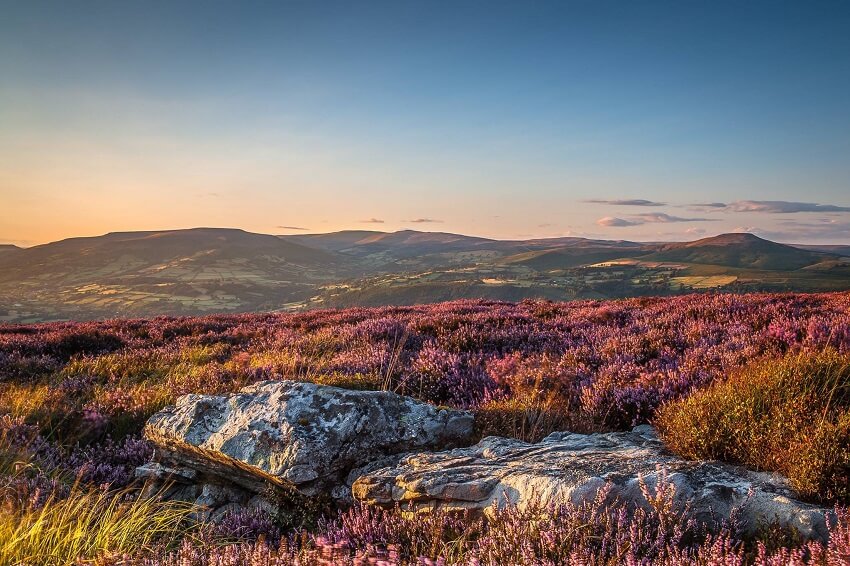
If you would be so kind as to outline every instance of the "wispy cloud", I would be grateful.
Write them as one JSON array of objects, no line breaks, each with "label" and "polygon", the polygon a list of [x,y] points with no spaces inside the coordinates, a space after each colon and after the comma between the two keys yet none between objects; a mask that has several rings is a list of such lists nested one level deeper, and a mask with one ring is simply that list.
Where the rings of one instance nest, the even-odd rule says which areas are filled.
[{"label": "wispy cloud", "polygon": [[811,212],[816,213],[850,212],[850,207],[827,204],[787,201],[770,201],[741,200],[728,203],[705,203],[693,205],[693,208],[700,210],[739,212],[771,213],[776,214],[787,214]]},{"label": "wispy cloud", "polygon": [[645,224],[695,222],[700,222],[715,221],[718,219],[704,218],[699,217],[693,218],[680,217],[662,213],[643,213],[641,214],[631,215],[625,218],[611,217],[603,217],[596,221],[597,225],[609,227],[623,227],[636,226]]},{"label": "wispy cloud", "polygon": [[590,203],[611,205],[630,206],[649,206],[647,207],[665,206],[666,203],[659,202],[643,199],[589,199],[582,202]]},{"label": "wispy cloud", "polygon": [[361,223],[376,224],[383,224],[385,221],[381,219],[375,218],[374,217],[369,219],[360,221]]},{"label": "wispy cloud", "polygon": [[725,209],[728,205],[726,203],[720,202],[712,202],[710,203],[698,203],[690,206],[692,208],[700,210]]},{"label": "wispy cloud", "polygon": [[675,216],[664,213],[644,213],[641,214],[630,216],[629,219],[641,223],[665,223],[688,222],[696,222],[715,221],[716,219],[696,217],[692,218]]},{"label": "wispy cloud", "polygon": [[413,223],[417,224],[430,223],[442,223],[443,221],[438,219],[426,218],[419,218],[415,219],[407,220],[405,222]]},{"label": "wispy cloud", "polygon": [[278,229],[289,230],[304,231],[309,230],[309,228],[294,226],[287,226],[279,225],[275,227]]},{"label": "wispy cloud", "polygon": [[625,219],[614,217],[604,217],[597,220],[596,223],[597,225],[607,227],[623,227],[636,226],[642,224],[642,222],[633,222]]}]

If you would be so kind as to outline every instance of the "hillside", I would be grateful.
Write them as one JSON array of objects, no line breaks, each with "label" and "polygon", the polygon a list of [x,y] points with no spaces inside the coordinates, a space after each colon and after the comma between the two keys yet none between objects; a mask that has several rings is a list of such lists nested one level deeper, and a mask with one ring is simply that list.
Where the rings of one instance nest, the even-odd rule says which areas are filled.
[{"label": "hillside", "polygon": [[794,247],[769,241],[747,233],[733,233],[702,239],[692,242],[668,244],[655,253],[646,256],[642,259],[654,261],[664,261],[714,265],[738,268],[766,270],[792,271],[824,261],[828,257],[821,253],[799,249]]},{"label": "hillside", "polygon": [[231,229],[198,228],[187,230],[112,233],[97,237],[73,238],[0,255],[0,288],[7,310],[54,312],[59,316],[133,316],[155,312],[172,313],[264,309],[307,297],[316,284],[357,272],[349,257],[308,247],[272,236]]},{"label": "hillside", "polygon": [[198,228],[185,230],[141,232],[118,232],[96,237],[74,238],[23,249],[14,257],[0,264],[4,271],[0,276],[0,281],[50,275],[72,275],[81,279],[112,274],[153,273],[167,277],[175,271],[188,271],[219,262],[234,261],[243,264],[255,262],[306,268],[329,267],[345,261],[341,256],[282,240],[274,236],[251,233],[236,229]]},{"label": "hillside", "polygon": [[850,245],[814,245],[792,244],[792,246],[799,249],[842,256],[850,257]]},{"label": "hillside", "polygon": [[676,294],[695,290],[766,291],[822,291],[850,289],[850,274],[844,257],[767,241],[749,234],[728,234],[685,243],[641,243],[618,240],[597,240],[573,237],[523,240],[499,240],[446,233],[407,230],[398,232],[357,231],[289,236],[257,234],[234,229],[200,228],[185,230],[111,233],[96,237],[74,238],[24,249],[7,246],[0,249],[0,321],[29,321],[278,310],[367,305],[428,303],[461,298],[487,298],[496,300],[606,298]]},{"label": "hillside", "polygon": [[584,247],[565,246],[555,248],[525,252],[502,258],[499,263],[506,264],[522,265],[537,270],[566,269],[621,258],[628,258],[643,255],[647,249],[637,247],[624,249],[616,247]]}]

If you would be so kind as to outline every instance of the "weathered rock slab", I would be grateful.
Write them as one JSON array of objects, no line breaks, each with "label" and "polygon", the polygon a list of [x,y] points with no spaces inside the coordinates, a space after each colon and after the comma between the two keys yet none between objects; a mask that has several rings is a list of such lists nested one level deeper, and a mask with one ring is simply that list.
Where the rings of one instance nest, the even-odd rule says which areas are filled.
[{"label": "weathered rock slab", "polygon": [[660,486],[674,486],[675,499],[682,509],[687,505],[693,518],[706,523],[728,518],[735,512],[745,528],[751,531],[770,521],[795,529],[808,538],[823,538],[826,534],[825,518],[829,510],[796,500],[785,479],[776,474],[756,473],[739,467],[712,461],[696,462],[684,460],[666,451],[650,426],[640,426],[631,432],[599,434],[554,433],[536,445],[499,437],[487,437],[474,446],[441,452],[405,455],[396,464],[364,474],[353,483],[354,498],[373,504],[389,505],[397,503],[418,510],[434,509],[486,511],[509,503],[524,507],[533,502],[570,502],[578,504],[594,499],[601,489],[610,490],[607,496],[628,504],[647,504],[643,489],[654,491]]},{"label": "weathered rock slab", "polygon": [[260,493],[272,486],[290,488],[306,496],[325,494],[351,497],[345,480],[352,470],[403,452],[469,445],[472,441],[474,418],[469,412],[440,408],[389,392],[350,390],[295,381],[266,381],[247,387],[232,395],[187,395],[151,417],[145,427],[143,436],[155,444],[155,462],[138,470],[138,476],[190,485],[213,484],[231,485],[251,493]]}]

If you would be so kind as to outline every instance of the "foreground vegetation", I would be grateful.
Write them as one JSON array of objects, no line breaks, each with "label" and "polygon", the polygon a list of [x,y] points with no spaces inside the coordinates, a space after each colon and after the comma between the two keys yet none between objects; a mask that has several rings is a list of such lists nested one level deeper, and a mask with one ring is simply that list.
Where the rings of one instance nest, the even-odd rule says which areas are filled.
[{"label": "foreground vegetation", "polygon": [[739,463],[755,469],[780,472],[789,479],[796,491],[807,499],[850,502],[850,356],[828,352],[809,354],[801,352],[778,360],[763,360],[734,372],[730,378],[713,384],[685,398],[669,403],[660,410],[655,422],[667,445],[682,456],[693,459],[715,459]]},{"label": "foreground vegetation", "polygon": [[307,531],[297,525],[282,532],[273,517],[241,513],[216,527],[190,524],[192,509],[141,502],[133,488],[133,468],[150,458],[150,447],[137,437],[148,416],[184,392],[229,392],[257,380],[291,378],[359,388],[389,389],[437,403],[469,408],[476,413],[479,432],[536,441],[554,430],[616,430],[649,421],[658,425],[669,446],[687,457],[724,459],[786,474],[805,498],[841,505],[850,504],[848,442],[850,403],[850,295],[709,295],[602,302],[512,304],[470,301],[429,306],[329,311],[288,315],[274,314],[50,324],[0,327],[0,535],[3,541],[0,563],[63,564],[72,556],[105,564],[284,564],[401,562],[422,557],[421,563],[494,564],[639,564],[843,564],[850,560],[849,515],[839,507],[828,546],[771,536],[743,541],[733,525],[698,526],[684,521],[665,493],[647,493],[648,508],[640,512],[599,502],[579,508],[560,505],[536,514],[508,508],[489,523],[456,517],[409,520],[399,513],[356,508],[336,517],[323,517]]}]

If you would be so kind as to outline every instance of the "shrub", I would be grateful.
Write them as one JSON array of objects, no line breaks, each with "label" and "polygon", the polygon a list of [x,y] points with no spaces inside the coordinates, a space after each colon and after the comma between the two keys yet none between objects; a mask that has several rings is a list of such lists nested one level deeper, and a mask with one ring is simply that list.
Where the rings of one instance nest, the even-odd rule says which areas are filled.
[{"label": "shrub", "polygon": [[792,486],[804,497],[816,500],[850,502],[850,356],[828,350],[814,354],[795,354],[776,360],[761,360],[733,373],[729,379],[715,383],[686,398],[667,403],[659,410],[655,422],[664,441],[675,452],[687,458],[726,460],[763,470],[780,472],[789,478]]}]

